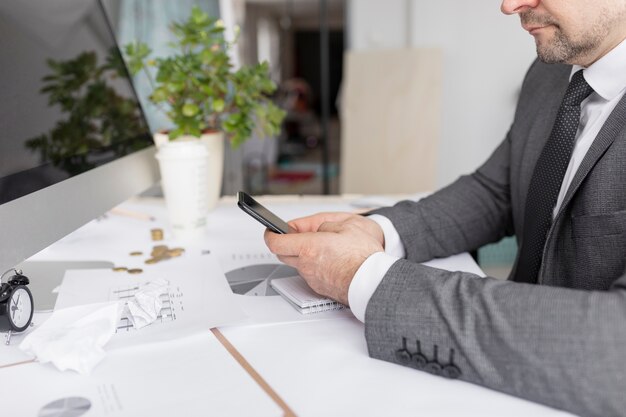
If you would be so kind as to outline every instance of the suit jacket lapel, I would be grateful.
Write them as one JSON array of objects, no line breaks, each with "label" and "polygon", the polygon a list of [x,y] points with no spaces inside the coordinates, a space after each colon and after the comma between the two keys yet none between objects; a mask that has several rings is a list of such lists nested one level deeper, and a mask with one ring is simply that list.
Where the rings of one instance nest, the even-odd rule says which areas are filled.
[{"label": "suit jacket lapel", "polygon": [[580,186],[589,173],[598,161],[624,129],[626,126],[626,94],[620,101],[613,111],[595,139],[577,171],[569,187],[557,217],[558,218],[569,203]]}]

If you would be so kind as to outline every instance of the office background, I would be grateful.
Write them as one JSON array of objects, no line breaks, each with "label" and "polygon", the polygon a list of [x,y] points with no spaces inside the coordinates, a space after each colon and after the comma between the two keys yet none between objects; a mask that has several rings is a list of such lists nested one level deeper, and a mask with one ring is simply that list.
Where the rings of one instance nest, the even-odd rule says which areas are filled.
[{"label": "office background", "polygon": [[[395,160],[393,155],[380,162],[374,172],[366,166],[374,161],[367,161],[354,171],[344,164],[363,160],[358,152],[367,147],[403,147],[397,140],[408,142],[418,140],[421,133],[408,124],[398,129],[404,130],[394,144],[384,135],[343,139],[341,104],[346,95],[358,100],[359,96],[346,91],[345,57],[351,54],[374,54],[386,51],[437,51],[439,61],[432,71],[440,72],[437,88],[425,92],[433,98],[422,97],[403,117],[408,118],[414,109],[433,125],[425,139],[429,163],[419,162],[407,175],[397,174],[392,181],[402,182],[397,189],[407,192],[438,188],[473,170],[483,162],[503,138],[512,119],[521,81],[535,54],[533,41],[520,29],[516,18],[501,15],[498,1],[468,3],[451,0],[430,1],[420,0],[201,0],[170,1],[166,0],[113,0],[109,3],[121,43],[137,39],[149,42],[160,56],[167,53],[167,21],[184,18],[192,4],[197,4],[211,14],[224,20],[232,37],[234,25],[241,25],[242,31],[235,62],[251,63],[262,60],[269,61],[272,78],[280,87],[275,99],[289,112],[281,136],[267,140],[252,139],[239,150],[226,152],[223,194],[231,194],[242,188],[256,194],[313,194],[349,192],[381,192],[375,188],[352,187],[341,172],[351,175],[383,175]],[[501,244],[481,251],[481,264],[498,276],[505,276],[514,257],[515,243],[510,239]],[[152,130],[167,128],[167,123],[145,99],[144,104]],[[328,89],[325,103],[322,88],[324,65],[320,58],[324,52],[328,56]],[[358,125],[378,115],[357,113],[349,123]],[[140,95],[145,97],[148,90],[144,77],[137,80]],[[382,71],[379,79],[362,81],[379,83],[396,75]],[[353,158],[341,157],[341,152],[356,153]],[[411,156],[399,151],[397,157],[410,160]],[[394,101],[394,97],[388,97],[382,106]],[[409,104],[417,100],[407,96]],[[400,159],[397,165],[409,165]],[[405,65],[401,58],[396,65]]]},{"label": "office background", "polygon": [[[337,110],[344,78],[342,57],[344,53],[419,48],[436,48],[442,52],[442,79],[438,150],[436,158],[435,186],[440,187],[471,171],[483,162],[503,137],[511,121],[521,81],[535,55],[533,41],[521,31],[517,19],[500,14],[498,1],[468,3],[443,0],[435,2],[423,0],[326,0],[324,5],[321,0],[203,0],[197,1],[139,0],[127,1],[113,0],[110,4],[119,18],[117,32],[122,42],[141,39],[155,45],[157,54],[167,53],[162,43],[167,37],[166,21],[183,18],[192,4],[198,4],[211,14],[221,16],[229,26],[240,25],[242,30],[237,61],[269,60],[273,78],[281,87],[280,100],[285,104],[296,91],[304,96],[305,106],[288,126],[281,143],[271,145],[253,140],[242,151],[245,155],[228,155],[244,165],[243,177],[234,179],[266,193],[324,193],[322,179],[323,139],[320,90],[320,29],[326,23],[329,32],[330,120],[328,133],[330,193],[339,193],[341,134],[341,116]],[[278,161],[285,169],[262,174],[267,178],[245,178],[255,175],[255,164],[271,165]],[[164,128],[167,124],[146,105],[152,128]],[[369,137],[363,141],[385,141],[380,137]],[[225,193],[237,187],[226,184]],[[145,88],[139,79],[140,91]]]}]

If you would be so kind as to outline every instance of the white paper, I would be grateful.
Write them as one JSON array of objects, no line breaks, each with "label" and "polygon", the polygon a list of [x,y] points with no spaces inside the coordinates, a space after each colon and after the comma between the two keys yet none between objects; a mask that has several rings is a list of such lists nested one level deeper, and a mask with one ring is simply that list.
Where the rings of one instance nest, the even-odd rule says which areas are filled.
[{"label": "white paper", "polygon": [[55,309],[91,303],[123,300],[134,295],[139,288],[147,283],[162,280],[169,282],[169,290],[163,300],[164,304],[161,313],[155,322],[141,329],[135,329],[130,321],[122,317],[116,329],[116,334],[108,345],[107,350],[183,337],[218,326],[239,321],[245,318],[245,314],[236,302],[214,257],[209,255],[197,260],[174,267],[165,263],[158,269],[148,270],[141,274],[133,275],[105,270],[76,270],[68,271],[61,286]]},{"label": "white paper", "polygon": [[89,377],[71,373],[60,373],[50,366],[35,363],[0,369],[0,378],[10,384],[11,391],[2,396],[2,416],[83,416],[93,416],[132,417],[143,416],[162,417],[183,416],[187,417],[226,416],[282,416],[282,411],[230,355],[209,331],[203,334],[156,345],[144,346],[139,349],[128,349],[111,352]]},{"label": "white paper", "polygon": [[[410,368],[370,358],[365,340],[363,324],[354,318],[348,319],[306,322],[291,325],[221,328],[222,332],[248,361],[281,396],[299,417],[334,416],[354,416],[369,417],[390,416],[515,417],[564,417],[570,414],[457,380],[449,380]],[[433,349],[424,345],[422,349]]]}]

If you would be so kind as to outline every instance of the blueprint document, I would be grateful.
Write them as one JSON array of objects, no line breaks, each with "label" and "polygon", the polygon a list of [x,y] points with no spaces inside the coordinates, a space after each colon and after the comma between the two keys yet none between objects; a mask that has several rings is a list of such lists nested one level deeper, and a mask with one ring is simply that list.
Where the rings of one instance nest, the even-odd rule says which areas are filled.
[{"label": "blueprint document", "polygon": [[156,321],[141,329],[136,329],[125,316],[120,318],[115,334],[106,347],[107,351],[111,349],[174,339],[190,335],[196,332],[208,332],[210,328],[241,321],[246,315],[236,301],[220,268],[212,256],[205,256],[201,258],[190,259],[184,263],[169,264],[164,263],[157,268],[145,270],[142,274],[134,275],[106,270],[71,270],[67,272],[60,288],[55,310],[81,305],[130,299],[137,291],[148,283],[163,280],[168,283],[168,289],[161,297],[161,308]]}]

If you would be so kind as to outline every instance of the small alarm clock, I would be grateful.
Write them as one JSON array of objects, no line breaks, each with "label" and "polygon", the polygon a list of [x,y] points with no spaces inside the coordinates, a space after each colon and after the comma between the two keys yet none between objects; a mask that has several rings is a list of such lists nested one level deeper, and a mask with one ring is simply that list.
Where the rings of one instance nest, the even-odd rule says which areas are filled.
[{"label": "small alarm clock", "polygon": [[[11,334],[17,332],[21,332],[27,329],[31,323],[34,311],[34,307],[32,295],[27,286],[29,283],[29,279],[23,275],[21,270],[12,269],[5,272],[0,278],[0,332],[7,332],[7,337],[6,344],[10,343]],[[14,272],[16,275],[11,276],[6,283],[2,283],[2,279],[10,272]]]}]

